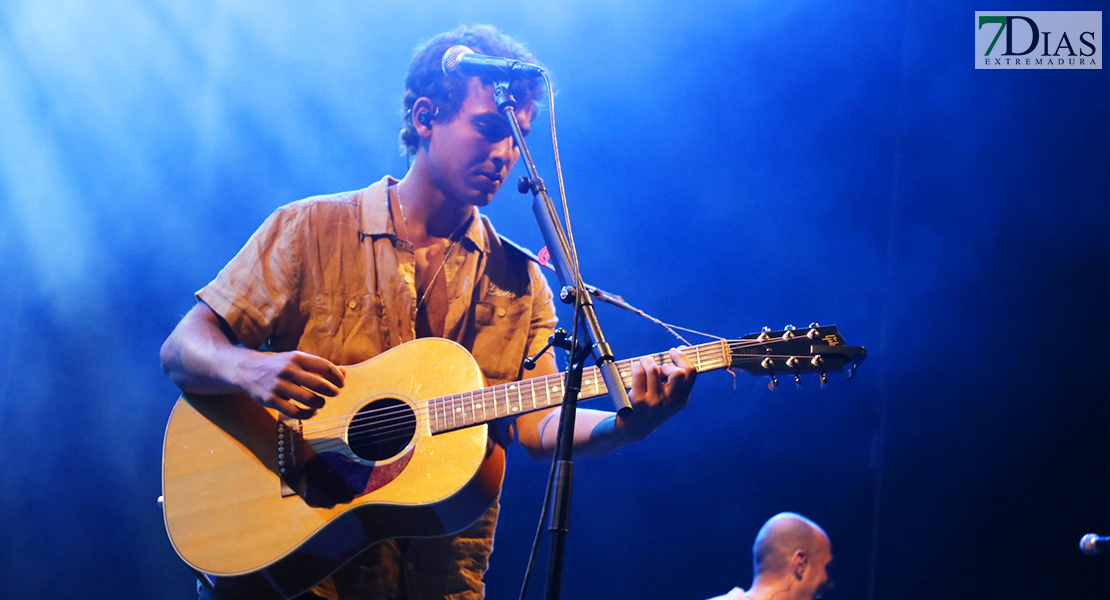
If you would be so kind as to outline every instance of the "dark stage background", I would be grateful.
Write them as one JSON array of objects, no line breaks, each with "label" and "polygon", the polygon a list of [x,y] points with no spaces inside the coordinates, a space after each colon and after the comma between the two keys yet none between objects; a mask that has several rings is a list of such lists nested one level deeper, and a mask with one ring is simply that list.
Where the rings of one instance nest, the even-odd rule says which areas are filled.
[{"label": "dark stage background", "polygon": [[[870,351],[855,380],[771,391],[749,374],[705,373],[688,408],[643,443],[578,464],[563,598],[704,598],[750,582],[749,545],[759,525],[775,511],[796,510],[823,524],[834,542],[835,599],[1106,598],[1110,592],[1110,556],[1082,556],[1076,544],[1084,532],[1110,533],[1110,331],[1109,71],[978,71],[973,68],[974,10],[1108,10],[1106,2],[754,2],[564,1],[525,6],[476,1],[291,2],[7,0],[0,7],[0,365],[0,513],[9,519],[0,538],[1,596],[8,598],[191,598],[192,578],[167,541],[158,507],[162,432],[177,392],[158,365],[158,347],[204,285],[276,206],[310,195],[358,188],[406,168],[397,148],[401,83],[413,47],[428,37],[462,23],[492,23],[525,41],[557,77],[557,122],[576,237],[587,279],[668,322],[729,337],[786,324],[838,324],[848,341]],[[511,451],[501,525],[487,587],[490,599],[516,597],[548,467]],[[675,343],[663,329],[604,305],[599,313],[613,346],[624,358],[661,350]],[[541,246],[528,199],[509,189],[487,210],[502,233],[535,249]],[[555,184],[546,115],[529,141],[551,188]],[[543,560],[532,597],[542,596]]]}]

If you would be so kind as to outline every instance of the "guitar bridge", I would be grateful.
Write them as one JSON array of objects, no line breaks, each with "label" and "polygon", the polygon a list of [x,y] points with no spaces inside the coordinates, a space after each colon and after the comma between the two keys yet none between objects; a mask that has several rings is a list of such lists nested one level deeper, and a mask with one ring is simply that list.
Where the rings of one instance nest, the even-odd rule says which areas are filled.
[{"label": "guitar bridge", "polygon": [[299,494],[298,490],[303,487],[304,457],[304,443],[300,420],[293,421],[280,419],[277,422],[277,455],[278,473],[281,484],[281,497],[287,497]]}]

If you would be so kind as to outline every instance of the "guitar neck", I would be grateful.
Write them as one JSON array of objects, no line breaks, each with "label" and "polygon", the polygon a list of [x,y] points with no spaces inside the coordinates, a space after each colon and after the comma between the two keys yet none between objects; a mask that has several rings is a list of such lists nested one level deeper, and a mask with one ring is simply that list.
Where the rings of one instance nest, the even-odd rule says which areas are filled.
[{"label": "guitar neck", "polygon": [[[487,422],[504,417],[513,416],[561,405],[564,393],[565,373],[556,373],[429,400],[429,421],[433,433],[441,433]],[[730,348],[727,339],[685,348],[682,350],[698,372],[730,367]],[[597,367],[588,367],[583,369],[579,399],[585,400],[609,394],[608,388]],[[631,366],[640,358],[615,362],[624,387],[628,389],[632,384]],[[668,353],[650,355],[660,365],[673,364]]]}]

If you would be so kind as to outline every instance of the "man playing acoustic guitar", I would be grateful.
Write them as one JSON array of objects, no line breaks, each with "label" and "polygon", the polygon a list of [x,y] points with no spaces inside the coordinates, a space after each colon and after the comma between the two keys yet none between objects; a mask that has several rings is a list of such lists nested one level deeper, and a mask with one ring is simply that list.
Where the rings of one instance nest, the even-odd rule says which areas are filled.
[{"label": "man playing acoustic guitar", "polygon": [[[214,280],[197,293],[198,300],[161,347],[162,368],[187,395],[244,394],[255,402],[310,427],[317,412],[342,395],[350,367],[418,338],[444,338],[459,343],[474,356],[489,386],[557,373],[553,355],[545,354],[534,371],[523,371],[521,361],[543,348],[556,323],[550,287],[529,255],[498,237],[478,208],[491,202],[519,156],[507,118],[497,111],[491,82],[475,77],[461,81],[444,76],[440,63],[445,50],[461,43],[482,54],[535,62],[522,45],[486,26],[459,29],[433,38],[417,51],[405,82],[403,144],[412,164],[402,180],[386,177],[366,189],[297,201],[275,211]],[[495,499],[483,515],[458,534],[432,538],[393,539],[373,545],[311,589],[318,596],[346,599],[480,599],[499,505]],[[633,364],[630,395],[634,410],[627,419],[605,411],[579,410],[575,430],[575,456],[598,455],[643,438],[686,404],[697,373],[685,355],[672,349],[670,365],[660,366],[648,357]],[[499,451],[515,438],[537,459],[550,455],[556,442],[558,407],[493,421],[489,453]],[[527,133],[544,91],[542,80],[521,79],[512,84],[520,126]],[[435,373],[435,364],[412,364],[411,374]]]}]

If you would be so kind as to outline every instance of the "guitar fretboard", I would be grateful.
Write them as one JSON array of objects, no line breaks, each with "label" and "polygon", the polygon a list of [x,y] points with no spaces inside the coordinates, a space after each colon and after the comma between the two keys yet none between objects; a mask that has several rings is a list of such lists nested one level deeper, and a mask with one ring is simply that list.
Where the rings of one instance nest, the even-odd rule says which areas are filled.
[{"label": "guitar fretboard", "polygon": [[[518,415],[559,405],[564,397],[564,373],[548,375],[432,399],[428,401],[430,424],[433,433],[440,433],[491,421],[499,418]],[[685,348],[682,350],[698,372],[724,368],[730,365],[730,345],[727,339]],[[584,400],[609,394],[608,389],[598,367],[588,367],[583,370],[579,399]],[[631,366],[640,358],[615,362],[623,385],[627,390],[632,384]],[[660,365],[673,364],[668,353],[660,353],[651,356]]]}]

